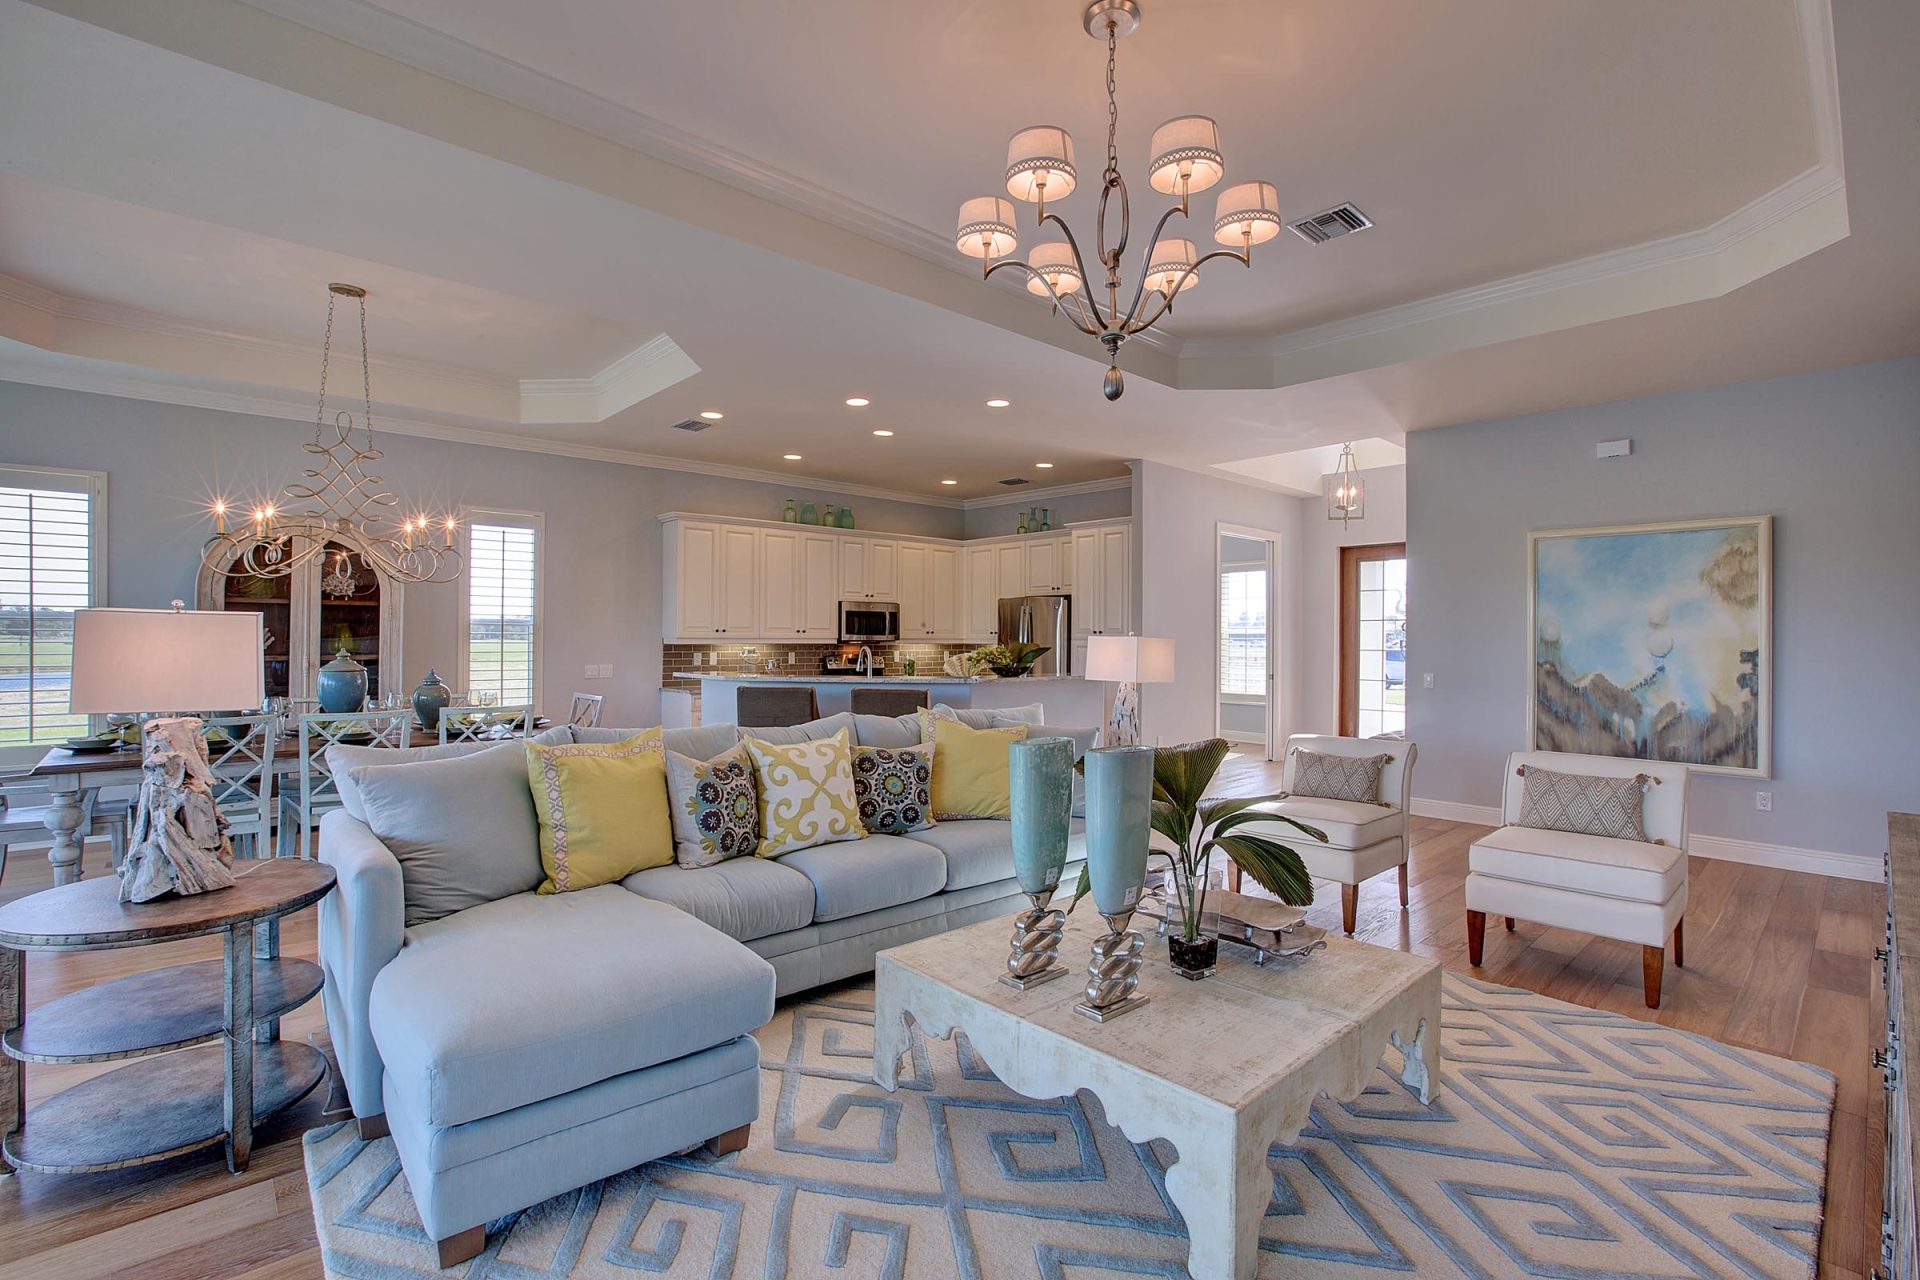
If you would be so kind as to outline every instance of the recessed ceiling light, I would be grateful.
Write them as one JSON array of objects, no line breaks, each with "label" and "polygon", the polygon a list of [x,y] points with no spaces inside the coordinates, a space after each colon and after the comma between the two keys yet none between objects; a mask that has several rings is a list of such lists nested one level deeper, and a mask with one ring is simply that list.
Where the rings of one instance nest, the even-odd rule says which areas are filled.
[{"label": "recessed ceiling light", "polygon": [[986,402],[987,407],[996,409],[1009,407],[1010,403],[1007,399],[991,399]]},{"label": "recessed ceiling light", "polygon": [[1043,461],[1035,464],[1037,468],[1045,469],[1049,469],[1053,468],[1055,464]]},{"label": "recessed ceiling light", "polygon": [[867,398],[861,397],[853,397],[848,399],[844,402],[851,407],[866,407],[870,402]]},{"label": "recessed ceiling light", "polygon": [[882,429],[875,429],[872,434],[878,437],[891,437],[895,434],[892,430]]},{"label": "recessed ceiling light", "polygon": [[795,453],[788,453],[783,455],[785,460],[792,461],[802,460],[802,455]]},{"label": "recessed ceiling light", "polygon": [[942,479],[941,484],[950,486],[958,484],[958,481],[954,479]]},{"label": "recessed ceiling light", "polygon": [[700,412],[699,416],[704,419],[711,421],[718,421],[723,419],[724,415],[721,411],[708,410]]}]

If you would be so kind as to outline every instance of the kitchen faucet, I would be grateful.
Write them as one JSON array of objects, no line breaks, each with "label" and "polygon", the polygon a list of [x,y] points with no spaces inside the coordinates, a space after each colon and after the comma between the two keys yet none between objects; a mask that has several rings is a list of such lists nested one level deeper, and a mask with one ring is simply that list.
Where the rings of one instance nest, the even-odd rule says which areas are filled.
[{"label": "kitchen faucet", "polygon": [[862,675],[869,676],[873,675],[874,656],[869,646],[863,644],[859,649],[856,661],[856,672]]}]

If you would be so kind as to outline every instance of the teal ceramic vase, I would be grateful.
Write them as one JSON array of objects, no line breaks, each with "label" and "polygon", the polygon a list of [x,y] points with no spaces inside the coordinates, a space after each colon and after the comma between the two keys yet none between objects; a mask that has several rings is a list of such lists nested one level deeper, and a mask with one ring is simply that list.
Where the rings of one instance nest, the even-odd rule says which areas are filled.
[{"label": "teal ceramic vase", "polygon": [[820,518],[814,503],[807,501],[801,505],[798,523],[810,525],[820,525]]},{"label": "teal ceramic vase", "polygon": [[1154,753],[1150,746],[1099,748],[1085,755],[1086,847],[1091,889],[1096,908],[1104,917],[1129,914],[1141,898],[1147,864]]},{"label": "teal ceramic vase", "polygon": [[366,668],[354,660],[344,648],[338,650],[333,661],[319,669],[316,693],[319,710],[331,714],[350,714],[362,710],[366,701],[368,689],[368,674]]},{"label": "teal ceramic vase", "polygon": [[1015,872],[1023,892],[1031,896],[1049,894],[1057,888],[1066,859],[1070,829],[1074,747],[1071,738],[1042,738],[1012,743],[1009,748],[1011,831]]},{"label": "teal ceramic vase", "polygon": [[850,506],[842,506],[839,511],[837,521],[837,527],[844,529],[852,529],[856,527],[854,514]]},{"label": "teal ceramic vase", "polygon": [[441,713],[451,702],[451,691],[431,667],[426,677],[411,694],[411,704],[420,727],[425,732],[432,733],[437,731]]}]

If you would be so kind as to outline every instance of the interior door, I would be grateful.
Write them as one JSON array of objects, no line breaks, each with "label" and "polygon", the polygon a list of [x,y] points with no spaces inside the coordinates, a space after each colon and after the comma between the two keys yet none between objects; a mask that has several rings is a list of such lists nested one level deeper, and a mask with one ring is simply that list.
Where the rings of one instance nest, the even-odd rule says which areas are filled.
[{"label": "interior door", "polygon": [[1404,542],[1342,548],[1340,583],[1340,731],[1345,736],[1371,737],[1385,733],[1404,733],[1406,725],[1407,562]]}]

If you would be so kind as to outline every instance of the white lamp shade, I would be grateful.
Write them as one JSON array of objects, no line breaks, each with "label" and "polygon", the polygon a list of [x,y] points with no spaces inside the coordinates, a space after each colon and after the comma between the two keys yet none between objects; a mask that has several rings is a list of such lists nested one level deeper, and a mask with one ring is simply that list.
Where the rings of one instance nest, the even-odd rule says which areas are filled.
[{"label": "white lamp shade", "polygon": [[1165,122],[1155,130],[1150,143],[1149,181],[1155,191],[1172,194],[1182,190],[1182,175],[1186,177],[1185,190],[1195,192],[1209,188],[1219,181],[1225,172],[1217,123],[1209,117],[1195,115],[1179,117]]},{"label": "white lamp shade", "polygon": [[989,196],[967,200],[960,208],[955,246],[963,253],[978,258],[1003,257],[1012,253],[1018,245],[1014,222],[1015,212],[1012,202],[1004,198]]},{"label": "white lamp shade", "polygon": [[1193,242],[1183,238],[1166,238],[1155,243],[1146,274],[1146,288],[1165,293],[1191,288],[1198,283],[1198,273],[1192,270],[1198,255]]},{"label": "white lamp shade", "polygon": [[1007,184],[1010,194],[1023,201],[1056,200],[1067,196],[1075,189],[1077,178],[1072,140],[1067,131],[1059,127],[1042,125],[1025,128],[1014,134],[1009,144],[1007,162]]},{"label": "white lamp shade", "polygon": [[[1035,246],[1028,255],[1028,266],[1053,285],[1054,294],[1064,297],[1080,287],[1081,279],[1071,248],[1066,242],[1047,242]],[[1029,278],[1027,285],[1029,291],[1041,296],[1048,296],[1047,286],[1039,279]]]},{"label": "white lamp shade", "polygon": [[97,608],[75,611],[70,707],[72,713],[245,711],[260,708],[264,702],[263,617],[257,612],[186,611]]},{"label": "white lamp shade", "polygon": [[1174,681],[1174,641],[1170,638],[1095,635],[1088,638],[1086,679],[1090,680],[1141,683],[1165,683]]},{"label": "white lamp shade", "polygon": [[1217,198],[1214,232],[1217,243],[1233,245],[1264,242],[1279,234],[1283,224],[1279,211],[1277,189],[1270,183],[1258,181],[1237,184],[1222,191]]}]

